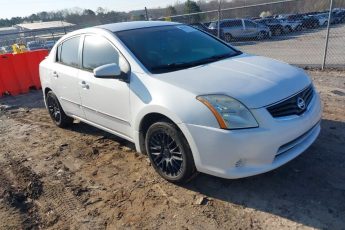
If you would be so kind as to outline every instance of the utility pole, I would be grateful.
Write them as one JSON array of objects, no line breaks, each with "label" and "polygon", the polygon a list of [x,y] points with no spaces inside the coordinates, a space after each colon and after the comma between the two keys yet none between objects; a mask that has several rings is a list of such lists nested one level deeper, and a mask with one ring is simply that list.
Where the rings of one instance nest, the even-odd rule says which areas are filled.
[{"label": "utility pole", "polygon": [[221,0],[218,0],[218,16],[217,31],[217,36],[220,40],[220,25],[221,11]]},{"label": "utility pole", "polygon": [[322,66],[322,70],[324,70],[326,62],[327,53],[328,47],[329,38],[329,34],[331,22],[332,13],[333,5],[333,0],[330,0],[330,6],[328,18],[327,33],[326,35],[325,46],[323,60]]}]

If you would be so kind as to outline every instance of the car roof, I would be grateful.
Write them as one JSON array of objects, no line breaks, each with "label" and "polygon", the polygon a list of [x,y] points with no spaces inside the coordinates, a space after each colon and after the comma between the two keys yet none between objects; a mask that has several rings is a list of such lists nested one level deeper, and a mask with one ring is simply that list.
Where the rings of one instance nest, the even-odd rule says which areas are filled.
[{"label": "car roof", "polygon": [[112,32],[116,32],[128,30],[143,28],[152,27],[162,26],[177,25],[182,24],[180,23],[173,22],[159,21],[136,21],[132,22],[124,22],[108,24],[97,26],[94,28],[99,28],[108,30]]},{"label": "car roof", "polygon": [[[226,22],[233,21],[238,21],[243,19],[236,18],[234,19],[224,19],[220,21]],[[244,18],[243,20],[245,20]]]}]

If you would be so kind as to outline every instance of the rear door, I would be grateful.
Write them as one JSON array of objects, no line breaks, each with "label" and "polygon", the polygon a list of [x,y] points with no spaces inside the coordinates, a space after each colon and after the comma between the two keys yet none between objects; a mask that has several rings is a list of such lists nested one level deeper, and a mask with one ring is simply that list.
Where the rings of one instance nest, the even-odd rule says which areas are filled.
[{"label": "rear door", "polygon": [[253,22],[248,20],[244,20],[245,30],[245,36],[248,37],[253,38],[251,37],[256,37],[258,33],[258,28],[257,24]]},{"label": "rear door", "polygon": [[63,41],[57,48],[56,57],[56,61],[53,65],[52,72],[51,74],[53,91],[57,96],[61,105],[66,113],[69,115],[75,115],[79,117],[84,118],[85,117],[83,111],[81,107],[81,99],[79,93],[79,69],[80,67],[79,62],[80,36],[76,36]]},{"label": "rear door", "polygon": [[244,28],[242,22],[242,20],[231,20],[223,22],[224,24],[224,30],[223,28],[224,33],[229,33],[234,38],[240,38],[244,37]]},{"label": "rear door", "polygon": [[82,65],[79,76],[80,80],[79,91],[81,96],[83,109],[87,120],[95,124],[111,130],[115,132],[120,136],[127,139],[131,139],[132,137],[130,122],[129,84],[121,80],[110,78],[96,78],[93,73],[94,69],[103,65],[115,63],[119,66],[127,65],[129,70],[129,64],[113,44],[103,36],[95,35],[85,35],[82,54]]}]

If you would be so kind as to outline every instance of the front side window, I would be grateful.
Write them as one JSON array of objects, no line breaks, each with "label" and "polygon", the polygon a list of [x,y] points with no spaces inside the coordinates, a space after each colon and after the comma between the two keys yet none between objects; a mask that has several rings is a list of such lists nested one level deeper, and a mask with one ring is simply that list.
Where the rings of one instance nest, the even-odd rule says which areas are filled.
[{"label": "front side window", "polygon": [[84,69],[92,71],[92,70],[103,65],[116,63],[115,64],[119,65],[119,54],[117,50],[112,46],[108,40],[102,37],[98,36],[93,36],[89,35],[85,37],[83,49],[83,53],[82,64]]},{"label": "front side window", "polygon": [[231,21],[227,21],[223,22],[223,26],[226,27],[242,27],[242,21],[240,20],[229,20]]},{"label": "front side window", "polygon": [[65,41],[60,45],[58,46],[57,53],[57,61],[63,64],[74,67],[78,67],[78,57],[79,45],[80,37],[74,37]]},{"label": "front side window", "polygon": [[152,27],[125,31],[116,32],[116,34],[147,69],[152,73],[161,73],[174,71],[212,62],[240,54],[240,52],[221,42],[209,35],[189,26],[183,25],[170,26]]},{"label": "front side window", "polygon": [[240,20],[235,20],[235,22],[234,20],[232,24],[234,25],[232,26],[241,27],[244,25],[242,25],[242,21]]}]

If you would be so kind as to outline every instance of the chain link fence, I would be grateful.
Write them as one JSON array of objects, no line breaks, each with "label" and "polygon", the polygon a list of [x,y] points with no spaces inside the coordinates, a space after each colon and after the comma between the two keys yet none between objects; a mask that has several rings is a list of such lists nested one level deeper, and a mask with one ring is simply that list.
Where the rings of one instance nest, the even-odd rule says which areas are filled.
[{"label": "chain link fence", "polygon": [[[159,18],[158,20],[163,20],[179,22],[191,25],[219,37],[242,51],[253,54],[265,56],[303,67],[314,67],[345,68],[345,0],[289,0],[251,5],[249,0],[243,0],[243,5],[231,7],[231,1],[219,0],[219,4],[213,4],[216,9],[200,12]],[[0,53],[11,52],[13,44],[24,44],[28,49],[43,48],[49,49],[62,35],[80,28],[77,26],[64,28],[55,28],[4,33],[0,29]],[[150,12],[146,10],[147,18],[149,18]]]},{"label": "chain link fence", "polygon": [[[265,56],[280,60],[292,64],[304,67],[314,67],[345,68],[345,1],[341,0],[288,0],[269,3],[265,3],[224,8],[221,1],[218,9],[195,13],[163,17],[160,20],[172,21],[186,23],[219,37],[242,51],[253,54]],[[245,4],[251,1],[243,1]]]}]

